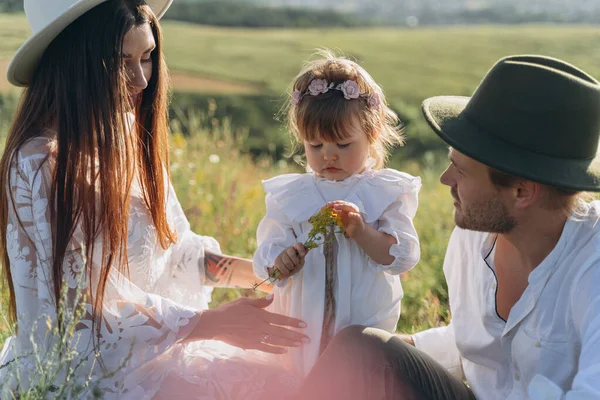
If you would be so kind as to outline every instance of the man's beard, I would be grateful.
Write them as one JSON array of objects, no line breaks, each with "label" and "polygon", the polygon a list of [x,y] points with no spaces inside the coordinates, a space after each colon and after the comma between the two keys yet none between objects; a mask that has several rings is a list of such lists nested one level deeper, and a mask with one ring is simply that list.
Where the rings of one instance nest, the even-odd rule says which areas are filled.
[{"label": "man's beard", "polygon": [[[511,232],[515,228],[517,224],[516,220],[511,216],[505,206],[498,197],[492,197],[491,199],[474,202],[467,207],[463,208],[463,204],[459,202],[459,207],[455,207],[454,213],[454,217],[456,225],[461,228],[476,231],[502,234]],[[459,198],[453,193],[454,199]]]}]

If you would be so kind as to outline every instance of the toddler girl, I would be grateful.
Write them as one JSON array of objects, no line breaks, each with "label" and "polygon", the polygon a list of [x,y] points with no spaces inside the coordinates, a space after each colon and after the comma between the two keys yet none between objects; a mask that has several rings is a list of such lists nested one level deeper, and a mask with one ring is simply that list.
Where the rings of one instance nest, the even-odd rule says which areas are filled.
[{"label": "toddler girl", "polygon": [[[271,310],[301,319],[309,323],[306,333],[313,341],[290,349],[287,365],[302,377],[308,373],[332,336],[345,326],[358,324],[376,327],[394,332],[400,313],[400,303],[403,293],[399,275],[413,267],[420,258],[420,245],[412,221],[417,209],[420,178],[391,169],[382,169],[389,147],[403,142],[398,117],[387,105],[382,90],[367,72],[355,62],[324,52],[322,58],[309,64],[292,82],[292,93],[287,118],[289,128],[294,137],[304,148],[308,166],[306,174],[285,174],[263,182],[266,193],[266,215],[260,223],[257,232],[258,248],[254,256],[254,272],[261,279],[267,279],[275,267],[280,278],[274,290],[275,299]],[[311,229],[309,218],[325,206],[332,208],[340,217],[345,233],[335,233],[335,239],[308,252],[303,245]]]}]

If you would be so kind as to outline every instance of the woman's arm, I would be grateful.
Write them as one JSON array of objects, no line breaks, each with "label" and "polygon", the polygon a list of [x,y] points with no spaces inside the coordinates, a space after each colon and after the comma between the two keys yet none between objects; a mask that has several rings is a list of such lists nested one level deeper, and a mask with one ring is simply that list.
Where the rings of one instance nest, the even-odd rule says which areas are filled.
[{"label": "woman's arm", "polygon": [[[253,265],[252,260],[225,255],[205,251],[203,260],[206,279],[208,285],[216,287],[227,288],[252,288],[258,281],[253,270]],[[261,290],[270,293],[272,286],[265,283],[260,286]]]},{"label": "woman's arm", "polygon": [[[8,202],[7,245],[14,289],[20,312],[19,329],[31,332],[31,339],[40,345],[34,350],[27,349],[17,356],[30,357],[18,366],[30,372],[23,375],[35,382],[40,379],[40,372],[46,378],[61,374],[53,368],[65,364],[52,357],[59,355],[55,346],[73,345],[76,353],[83,359],[76,362],[78,374],[89,374],[100,353],[104,371],[119,371],[125,358],[134,369],[139,359],[148,362],[188,336],[194,328],[199,314],[196,308],[186,307],[156,293],[144,290],[119,271],[119,265],[113,265],[106,275],[102,304],[96,304],[89,293],[96,293],[97,283],[91,276],[100,277],[101,264],[94,262],[89,272],[85,260],[88,260],[82,227],[77,225],[71,238],[60,271],[53,270],[53,223],[50,200],[56,160],[50,151],[53,142],[37,138],[27,143],[14,157],[10,170],[10,180],[6,188],[13,196]],[[56,299],[53,293],[55,271],[64,284],[60,299]],[[59,338],[54,330],[60,320],[64,329]],[[155,268],[156,259],[151,259],[148,270]]]},{"label": "woman's arm", "polygon": [[[188,220],[178,199],[171,183],[169,197],[168,209],[174,221],[173,225],[178,235],[178,240],[171,248],[169,259],[168,268],[165,272],[161,286],[164,294],[175,299],[179,302],[199,308],[205,308],[209,305],[202,303],[207,297],[204,293],[215,287],[224,288],[251,288],[260,280],[254,275],[252,261],[247,259],[225,255],[223,255],[219,244],[214,238],[197,234],[192,231]],[[270,293],[272,287],[265,285],[260,285],[261,291]]]}]

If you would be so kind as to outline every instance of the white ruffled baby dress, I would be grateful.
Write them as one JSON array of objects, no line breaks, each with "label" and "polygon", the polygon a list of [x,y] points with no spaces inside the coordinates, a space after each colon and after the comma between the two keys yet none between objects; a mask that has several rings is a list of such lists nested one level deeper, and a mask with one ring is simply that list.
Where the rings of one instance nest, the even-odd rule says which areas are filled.
[{"label": "white ruffled baby dress", "polygon": [[[399,274],[412,268],[420,259],[420,248],[417,234],[412,221],[418,207],[418,195],[421,185],[420,178],[391,169],[375,170],[368,169],[362,173],[353,175],[342,181],[331,181],[317,176],[313,173],[282,175],[263,182],[266,193],[267,214],[260,223],[257,232],[258,248],[254,256],[255,275],[265,280],[268,276],[267,269],[272,267],[275,259],[284,249],[298,242],[305,242],[313,225],[307,221],[328,202],[338,200],[350,202],[357,206],[367,224],[376,229],[394,237],[398,243],[391,246],[390,253],[396,259],[389,265],[377,264],[352,240],[341,234],[335,234],[335,262],[337,266],[337,284],[334,291],[336,300],[334,334],[346,326],[356,324],[377,327],[391,332],[395,331],[400,312],[400,302],[403,295]],[[307,254],[304,268],[290,279],[280,282],[274,290],[275,300],[270,310],[304,320],[308,325],[306,333],[311,339],[311,344],[291,349],[286,360],[287,367],[299,376],[306,376],[318,358],[324,313],[325,299],[325,258],[323,245]]]}]

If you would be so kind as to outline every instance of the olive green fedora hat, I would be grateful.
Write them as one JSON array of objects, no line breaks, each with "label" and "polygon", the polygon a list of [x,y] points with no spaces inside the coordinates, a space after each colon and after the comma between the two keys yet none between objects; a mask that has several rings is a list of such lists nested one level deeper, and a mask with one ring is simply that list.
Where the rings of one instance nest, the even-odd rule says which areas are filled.
[{"label": "olive green fedora hat", "polygon": [[581,191],[600,191],[600,158],[598,151],[600,128],[600,82],[571,64],[554,58],[532,55],[517,55],[501,59],[489,71],[471,97],[441,96],[426,99],[422,105],[422,111],[431,128],[448,144],[460,152],[484,164],[501,171],[533,181],[568,190]]}]

